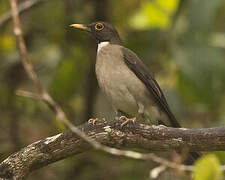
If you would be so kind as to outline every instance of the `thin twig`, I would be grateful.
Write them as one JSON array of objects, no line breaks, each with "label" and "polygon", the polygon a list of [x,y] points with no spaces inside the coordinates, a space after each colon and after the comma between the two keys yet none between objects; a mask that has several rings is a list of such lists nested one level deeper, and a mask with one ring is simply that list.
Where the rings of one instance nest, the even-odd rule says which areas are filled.
[{"label": "thin twig", "polygon": [[[36,86],[38,90],[39,96],[39,98],[50,106],[50,108],[54,110],[56,114],[57,119],[64,124],[75,133],[84,139],[95,147],[99,146],[94,144],[96,143],[88,137],[69,122],[64,112],[61,108],[52,98],[48,93],[47,91],[42,85],[37,75],[34,70],[29,58],[27,50],[23,36],[19,18],[19,13],[16,0],[10,0],[11,10],[12,8],[12,14],[14,26],[14,33],[17,38],[19,48],[21,55],[22,63],[25,70],[30,79],[33,81]],[[26,95],[28,95],[29,94],[27,92]],[[32,94],[30,93],[29,93],[30,96]]]},{"label": "thin twig", "polygon": [[[26,1],[22,3],[18,6],[18,13],[21,13],[31,8],[32,7],[33,7],[39,3],[43,1],[44,0],[28,0],[30,1]],[[6,14],[1,15],[0,20],[0,26],[3,25],[9,21],[12,17],[12,15],[10,11],[8,12],[4,13]]]},{"label": "thin twig", "polygon": [[30,98],[38,100],[42,100],[42,98],[39,94],[27,91],[19,90],[15,91],[15,93],[16,95]]},{"label": "thin twig", "polygon": [[163,165],[159,165],[161,166],[156,167],[151,170],[150,170],[149,174],[149,178],[151,179],[155,179],[159,177],[157,176],[161,175],[159,174],[166,170],[167,167]]},{"label": "thin twig", "polygon": [[120,150],[115,148],[111,148],[107,146],[101,145],[100,148],[100,150],[102,150],[111,154],[119,156],[124,156],[130,158],[142,160],[151,160],[155,162],[170,168],[185,171],[194,171],[194,166],[188,165],[179,164],[175,162],[169,161],[165,159],[155,155],[156,154],[151,153],[145,154],[133,151],[124,150]]}]

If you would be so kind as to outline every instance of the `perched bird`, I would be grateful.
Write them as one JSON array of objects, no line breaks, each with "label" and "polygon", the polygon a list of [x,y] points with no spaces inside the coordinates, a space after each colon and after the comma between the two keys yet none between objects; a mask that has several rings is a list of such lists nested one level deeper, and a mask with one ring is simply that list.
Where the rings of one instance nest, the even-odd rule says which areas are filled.
[{"label": "perched bird", "polygon": [[167,126],[180,127],[180,126],[170,109],[163,93],[158,84],[148,69],[134,52],[124,47],[117,31],[112,25],[105,22],[96,22],[89,25],[75,24],[71,24],[72,27],[84,30],[91,33],[96,39],[98,44],[96,66],[96,73],[98,82],[101,89],[106,95],[118,115],[124,115],[120,117],[128,121],[125,122],[131,121],[135,121],[136,117],[145,121],[151,124],[156,124],[160,121]]},{"label": "perched bird", "polygon": [[158,84],[149,70],[134,52],[124,47],[117,31],[111,24],[104,22],[96,22],[89,25],[77,24],[71,24],[72,27],[84,30],[92,34],[98,44],[96,66],[95,66],[98,83],[101,89],[106,95],[118,115],[124,115],[119,118],[127,120],[121,125],[123,126],[130,121],[135,121],[136,119],[141,119],[151,124],[163,124],[167,126],[180,127],[180,125],[171,111],[164,95]]}]

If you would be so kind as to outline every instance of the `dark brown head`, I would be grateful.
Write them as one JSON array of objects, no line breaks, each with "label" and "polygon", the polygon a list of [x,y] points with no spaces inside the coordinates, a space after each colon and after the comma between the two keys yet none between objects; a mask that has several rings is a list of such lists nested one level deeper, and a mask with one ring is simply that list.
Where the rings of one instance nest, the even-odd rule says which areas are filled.
[{"label": "dark brown head", "polygon": [[120,44],[122,43],[118,33],[116,29],[110,24],[102,21],[100,21],[98,22],[92,23],[88,25],[80,24],[72,24],[71,26],[75,28],[84,30],[91,33],[95,38],[97,41],[97,43],[105,42],[109,42],[113,44]]}]

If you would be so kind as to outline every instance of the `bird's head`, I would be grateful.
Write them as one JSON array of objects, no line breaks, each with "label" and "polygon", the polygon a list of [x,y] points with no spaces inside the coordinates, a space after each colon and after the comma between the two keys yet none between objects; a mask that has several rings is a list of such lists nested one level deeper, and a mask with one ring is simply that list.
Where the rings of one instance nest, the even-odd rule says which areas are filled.
[{"label": "bird's head", "polygon": [[75,24],[69,25],[72,27],[83,30],[89,32],[94,36],[98,43],[105,42],[109,42],[115,44],[121,44],[121,41],[118,33],[116,29],[110,24],[105,22],[99,21],[100,22],[95,22],[88,25],[80,24]]}]

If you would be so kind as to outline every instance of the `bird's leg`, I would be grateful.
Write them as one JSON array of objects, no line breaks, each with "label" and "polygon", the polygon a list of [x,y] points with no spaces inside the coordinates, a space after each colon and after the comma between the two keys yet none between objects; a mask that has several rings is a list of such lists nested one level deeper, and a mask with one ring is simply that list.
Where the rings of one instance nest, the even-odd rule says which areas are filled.
[{"label": "bird's leg", "polygon": [[124,116],[128,117],[128,114],[127,114],[120,110],[115,110],[116,114],[115,120],[120,120],[121,115],[122,116]]},{"label": "bird's leg", "polygon": [[95,125],[96,123],[99,119],[97,118],[91,118],[88,120],[88,124],[90,124]]},{"label": "bird's leg", "polygon": [[122,127],[129,123],[130,122],[135,123],[136,119],[136,117],[132,118],[128,118],[129,116],[129,115],[120,110],[117,109],[116,112],[116,118],[114,119],[119,120],[123,120],[125,121],[121,124],[121,128]]},{"label": "bird's leg", "polygon": [[123,127],[129,123],[130,123],[130,122],[134,124],[136,121],[136,117],[130,118],[125,117],[127,116],[121,116],[120,115],[119,120],[124,120],[124,121],[121,125],[121,127]]},{"label": "bird's leg", "polygon": [[[125,120],[121,125],[122,128],[124,126],[131,122],[132,123],[134,124],[136,122],[137,118],[136,117],[130,118],[129,118],[126,116],[123,115],[119,117],[119,120]],[[138,119],[144,118],[144,105],[141,103],[137,103],[138,107],[138,117],[137,115]],[[119,113],[122,113],[118,111],[116,111]]]}]

